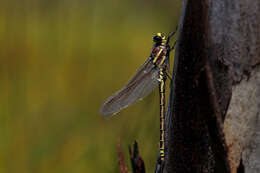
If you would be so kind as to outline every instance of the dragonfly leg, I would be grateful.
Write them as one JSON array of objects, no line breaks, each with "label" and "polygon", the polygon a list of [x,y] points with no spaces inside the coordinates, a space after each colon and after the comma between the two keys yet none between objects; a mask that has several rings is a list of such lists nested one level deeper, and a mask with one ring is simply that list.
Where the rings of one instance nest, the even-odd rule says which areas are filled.
[{"label": "dragonfly leg", "polygon": [[[171,82],[172,78],[172,77],[170,73],[166,72],[166,76],[168,77]],[[168,70],[169,72],[169,69]]]},{"label": "dragonfly leg", "polygon": [[168,44],[172,36],[177,32],[178,26],[178,24],[176,28],[176,29],[170,33],[167,37],[167,44]]},{"label": "dragonfly leg", "polygon": [[176,40],[173,45],[170,49],[171,52],[175,47],[176,43]]}]

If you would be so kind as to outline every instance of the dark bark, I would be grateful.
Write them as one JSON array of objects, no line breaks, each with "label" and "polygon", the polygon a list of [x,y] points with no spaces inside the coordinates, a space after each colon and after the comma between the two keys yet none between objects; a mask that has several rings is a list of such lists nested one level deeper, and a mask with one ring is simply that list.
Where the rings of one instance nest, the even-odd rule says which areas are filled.
[{"label": "dark bark", "polygon": [[[166,123],[167,123],[167,138],[166,136],[167,147],[165,172],[225,172],[247,170],[244,160],[240,162],[243,152],[248,148],[244,148],[238,151],[231,146],[232,143],[243,143],[239,146],[245,147],[248,146],[253,147],[247,142],[240,142],[245,140],[245,136],[241,137],[236,141],[232,137],[237,129],[230,129],[234,123],[243,123],[246,117],[242,116],[239,112],[230,111],[232,107],[235,93],[234,88],[238,86],[249,78],[251,73],[256,81],[260,81],[258,72],[253,73],[258,67],[260,60],[260,1],[249,0],[245,1],[227,0],[212,0],[192,1],[184,0],[182,12],[179,26],[173,73],[174,78],[171,85],[171,92],[169,100]],[[252,84],[248,82],[244,85],[250,85],[257,89],[255,97],[243,98],[240,99],[252,99],[254,110],[250,110],[253,115],[249,117],[255,120],[256,124],[250,123],[246,123],[250,128],[246,132],[253,130],[257,135],[260,129],[258,117],[259,117],[260,94],[259,87],[256,83]],[[259,151],[259,137],[256,139],[250,138],[249,141],[254,141],[254,146],[255,152]],[[238,163],[232,161],[234,156]],[[249,90],[245,95],[245,97],[251,92]],[[234,155],[233,150],[239,152]],[[230,126],[226,126],[226,120]],[[257,163],[260,161],[256,158]],[[257,166],[253,169],[256,170]]]},{"label": "dark bark", "polygon": [[145,167],[144,162],[139,153],[138,143],[135,141],[133,145],[133,152],[130,145],[129,148],[129,149],[131,164],[133,173],[145,173]]},{"label": "dark bark", "polygon": [[[134,173],[145,173],[145,165],[143,160],[139,153],[138,143],[135,141],[133,145],[133,150],[129,144],[129,151],[131,163],[132,171]],[[124,157],[121,146],[120,141],[119,139],[118,141],[118,145],[117,150],[118,148],[118,157],[119,163],[120,173],[129,173],[128,169],[126,165]]]}]

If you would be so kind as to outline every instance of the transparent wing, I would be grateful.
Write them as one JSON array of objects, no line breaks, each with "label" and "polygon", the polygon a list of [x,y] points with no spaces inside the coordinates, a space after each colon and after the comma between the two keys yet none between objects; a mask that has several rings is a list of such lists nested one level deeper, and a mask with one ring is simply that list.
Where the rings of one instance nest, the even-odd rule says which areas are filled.
[{"label": "transparent wing", "polygon": [[107,117],[115,114],[124,108],[143,98],[153,91],[157,85],[158,83],[158,71],[154,66],[150,58],[148,58],[145,63],[141,66],[130,80],[125,87],[120,90],[106,100],[102,106],[100,110],[100,113]]}]

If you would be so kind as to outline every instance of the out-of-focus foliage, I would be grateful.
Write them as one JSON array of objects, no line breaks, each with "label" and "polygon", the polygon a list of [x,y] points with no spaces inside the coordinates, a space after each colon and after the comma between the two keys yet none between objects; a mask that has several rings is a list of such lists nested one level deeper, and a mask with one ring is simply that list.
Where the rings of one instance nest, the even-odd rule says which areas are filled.
[{"label": "out-of-focus foliage", "polygon": [[112,0],[108,1],[58,0],[7,0],[1,1],[0,10],[0,173],[14,172],[25,173],[31,172],[44,173],[48,172],[59,173],[72,172],[87,173],[98,172],[111,173],[118,172],[116,144],[119,136],[126,156],[128,157],[127,146],[137,139],[140,145],[141,153],[145,161],[148,172],[152,172],[157,156],[159,134],[158,99],[158,94],[155,92],[142,101],[128,108],[109,120],[104,120],[98,111],[104,99],[123,86],[138,67],[149,55],[152,43],[151,38],[157,32],[168,33],[176,27],[180,6],[180,1],[150,1]]}]

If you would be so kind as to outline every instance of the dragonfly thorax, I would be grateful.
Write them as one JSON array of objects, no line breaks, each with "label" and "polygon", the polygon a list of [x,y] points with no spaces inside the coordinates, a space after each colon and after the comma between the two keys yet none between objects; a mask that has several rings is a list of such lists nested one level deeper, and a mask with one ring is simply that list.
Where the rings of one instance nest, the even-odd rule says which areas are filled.
[{"label": "dragonfly thorax", "polygon": [[166,45],[160,44],[162,45],[156,46],[152,49],[152,51],[151,56],[153,60],[154,65],[155,65],[160,68],[161,67],[164,65],[165,65],[165,63],[167,60],[167,49]]}]

